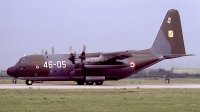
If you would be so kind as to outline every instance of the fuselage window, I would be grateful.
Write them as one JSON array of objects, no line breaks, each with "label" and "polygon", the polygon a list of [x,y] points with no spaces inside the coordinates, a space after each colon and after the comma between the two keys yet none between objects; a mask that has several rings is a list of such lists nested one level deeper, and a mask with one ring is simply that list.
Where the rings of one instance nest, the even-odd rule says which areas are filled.
[{"label": "fuselage window", "polygon": [[24,63],[23,58],[22,60],[21,58],[20,63]]}]

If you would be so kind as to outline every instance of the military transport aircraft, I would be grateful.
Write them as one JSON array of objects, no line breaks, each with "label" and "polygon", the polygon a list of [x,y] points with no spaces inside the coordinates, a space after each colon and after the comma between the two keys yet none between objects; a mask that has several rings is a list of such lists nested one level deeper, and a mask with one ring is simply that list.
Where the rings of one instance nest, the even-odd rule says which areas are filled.
[{"label": "military transport aircraft", "polygon": [[84,44],[82,52],[83,53],[79,54],[73,53],[70,46],[70,54],[52,54],[30,55],[20,58],[18,62],[14,66],[7,69],[7,74],[15,78],[21,79],[25,81],[27,85],[31,85],[35,81],[76,81],[78,85],[84,85],[85,82],[88,85],[93,85],[94,83],[97,85],[102,85],[105,80],[117,80],[125,78],[138,72],[144,69],[165,59],[169,59],[176,58],[184,56],[190,56],[190,54],[186,54],[185,49],[182,31],[180,19],[178,11],[174,9],[168,10],[168,11],[160,29],[153,44],[151,48],[143,50],[138,51],[134,50],[129,50],[114,52],[102,53],[104,52],[92,53],[86,53],[86,48]]}]

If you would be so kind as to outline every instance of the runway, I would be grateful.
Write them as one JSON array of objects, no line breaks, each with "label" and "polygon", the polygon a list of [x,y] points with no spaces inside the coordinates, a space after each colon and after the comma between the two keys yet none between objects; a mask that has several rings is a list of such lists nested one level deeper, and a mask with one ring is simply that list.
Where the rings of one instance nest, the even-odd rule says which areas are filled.
[{"label": "runway", "polygon": [[155,88],[159,89],[158,88],[162,89],[163,88],[200,88],[200,84],[112,84],[96,85],[83,85],[67,84],[36,84],[31,85],[21,84],[0,84],[0,89],[120,89],[127,88],[125,89],[134,88],[147,88],[151,89]]}]

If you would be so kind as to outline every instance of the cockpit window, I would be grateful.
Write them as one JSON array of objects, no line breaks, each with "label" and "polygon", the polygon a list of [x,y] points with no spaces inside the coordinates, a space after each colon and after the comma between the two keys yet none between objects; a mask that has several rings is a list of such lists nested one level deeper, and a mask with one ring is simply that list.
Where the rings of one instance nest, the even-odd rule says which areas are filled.
[{"label": "cockpit window", "polygon": [[23,57],[20,61],[20,63],[29,63],[29,59],[28,59],[24,57],[24,59]]}]

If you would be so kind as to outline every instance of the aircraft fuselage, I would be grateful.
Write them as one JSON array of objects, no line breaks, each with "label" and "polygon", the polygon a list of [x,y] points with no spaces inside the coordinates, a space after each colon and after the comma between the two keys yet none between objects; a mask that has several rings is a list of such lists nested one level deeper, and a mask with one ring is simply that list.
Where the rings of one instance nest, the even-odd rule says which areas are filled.
[{"label": "aircraft fuselage", "polygon": [[[107,62],[97,64],[92,63],[92,64],[85,62],[84,65],[80,64],[81,63],[74,64],[70,61],[67,59],[70,57],[69,54],[51,54],[37,55],[33,55],[25,56],[21,58],[20,59],[15,66],[12,67],[13,71],[8,69],[8,73],[14,77],[25,80],[42,81],[76,81],[80,80],[91,81],[117,80],[127,77],[147,67],[153,63],[157,62],[159,59],[155,56],[153,54],[141,53],[138,50],[138,53],[135,52],[133,56],[129,58],[127,58],[123,60],[115,60]],[[86,55],[91,55],[86,58],[86,60],[91,60],[89,59],[95,56],[88,54]],[[15,73],[10,73],[13,72]]]}]

